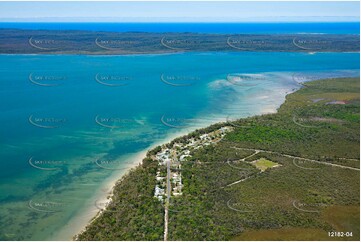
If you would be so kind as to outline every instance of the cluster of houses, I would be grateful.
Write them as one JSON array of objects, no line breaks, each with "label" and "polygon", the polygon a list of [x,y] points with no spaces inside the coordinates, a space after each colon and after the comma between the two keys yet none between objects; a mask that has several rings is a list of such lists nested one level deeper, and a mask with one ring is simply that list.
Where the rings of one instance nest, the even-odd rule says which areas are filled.
[{"label": "cluster of houses", "polygon": [[168,148],[168,147],[164,145],[161,150],[155,156],[155,158],[158,162],[158,169],[156,177],[157,183],[155,189],[154,196],[163,203],[167,195],[166,189],[167,183],[167,164],[170,163],[170,175],[169,173],[171,188],[171,196],[178,196],[182,195],[182,187],[183,189],[181,170],[181,163],[185,161],[191,157],[191,151],[220,141],[229,131],[233,130],[234,127],[226,126],[219,129],[209,133],[200,135],[198,138],[192,138],[188,139],[186,143],[174,143],[172,148]]}]

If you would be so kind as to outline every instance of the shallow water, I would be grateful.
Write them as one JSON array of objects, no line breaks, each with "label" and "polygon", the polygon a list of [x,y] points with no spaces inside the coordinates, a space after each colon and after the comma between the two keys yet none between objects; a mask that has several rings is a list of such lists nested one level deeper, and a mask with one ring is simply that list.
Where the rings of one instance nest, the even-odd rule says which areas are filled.
[{"label": "shallow water", "polygon": [[216,122],[263,113],[274,112],[283,101],[286,94],[300,88],[299,82],[325,77],[348,76],[359,76],[359,53],[259,53],[246,52],[242,53],[193,53],[162,55],[113,56],[88,56],[0,55],[0,118],[1,124],[0,149],[0,240],[35,240],[50,239],[65,225],[88,208],[99,209],[93,200],[94,194],[105,194],[110,191],[103,185],[112,177],[116,177],[133,164],[132,156],[154,144],[163,141],[176,132],[184,132]]}]

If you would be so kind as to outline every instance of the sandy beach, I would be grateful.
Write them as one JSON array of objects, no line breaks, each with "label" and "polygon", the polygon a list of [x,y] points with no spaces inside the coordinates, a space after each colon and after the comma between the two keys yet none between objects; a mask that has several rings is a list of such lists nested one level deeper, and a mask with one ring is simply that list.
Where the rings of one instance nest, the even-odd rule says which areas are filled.
[{"label": "sandy beach", "polygon": [[188,129],[184,130],[178,130],[170,134],[164,139],[153,144],[146,149],[136,153],[132,154],[127,157],[127,163],[131,163],[126,168],[114,173],[114,174],[104,181],[100,187],[89,200],[83,203],[88,205],[84,207],[58,232],[47,239],[50,240],[73,240],[73,237],[83,231],[93,218],[101,214],[100,206],[96,206],[96,204],[100,204],[104,205],[110,202],[113,194],[113,190],[118,180],[119,180],[133,168],[139,165],[146,156],[147,152],[155,147],[169,142],[176,138],[187,134],[192,131]]}]

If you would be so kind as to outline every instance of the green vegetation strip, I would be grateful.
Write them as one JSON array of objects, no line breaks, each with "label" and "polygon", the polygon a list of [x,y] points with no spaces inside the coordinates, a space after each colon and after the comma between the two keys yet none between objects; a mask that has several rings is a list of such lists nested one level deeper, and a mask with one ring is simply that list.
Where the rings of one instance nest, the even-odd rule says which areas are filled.
[{"label": "green vegetation strip", "polygon": [[13,54],[33,54],[37,53],[56,54],[78,54],[101,55],[142,54],[153,53],[151,54],[163,53],[186,52],[194,51],[198,52],[217,51],[230,51],[234,52],[247,51],[259,51],[296,52],[359,52],[360,46],[360,35],[340,34],[274,34],[270,35],[260,34],[223,34],[189,33],[163,33],[129,32],[122,33],[112,32],[61,30],[31,30],[9,29],[0,29],[0,53]]}]

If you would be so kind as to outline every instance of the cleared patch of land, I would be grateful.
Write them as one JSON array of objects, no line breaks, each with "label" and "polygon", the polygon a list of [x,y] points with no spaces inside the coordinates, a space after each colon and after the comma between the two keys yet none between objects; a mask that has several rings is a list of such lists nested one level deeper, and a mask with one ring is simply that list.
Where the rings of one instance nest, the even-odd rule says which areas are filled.
[{"label": "cleared patch of land", "polygon": [[268,169],[273,167],[277,167],[279,165],[276,163],[271,161],[264,158],[261,158],[257,160],[252,162],[252,164],[253,164],[259,169],[263,172]]}]

